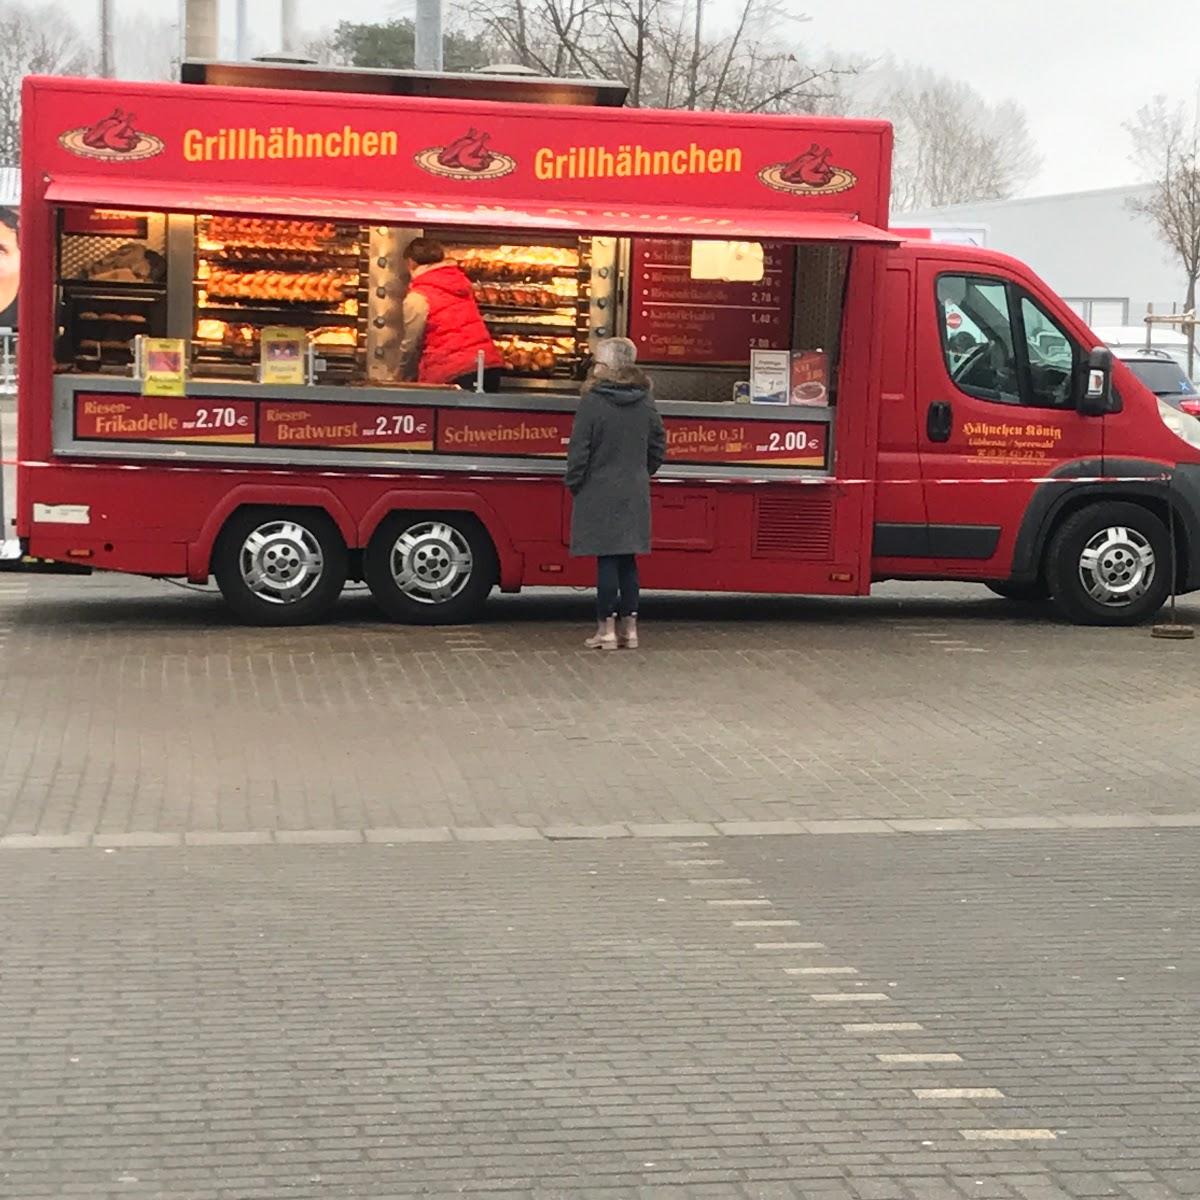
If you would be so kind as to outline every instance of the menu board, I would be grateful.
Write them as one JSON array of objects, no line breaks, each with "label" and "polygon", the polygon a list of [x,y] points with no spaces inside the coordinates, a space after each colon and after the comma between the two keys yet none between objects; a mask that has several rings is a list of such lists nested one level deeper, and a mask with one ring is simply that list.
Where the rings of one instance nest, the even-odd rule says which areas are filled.
[{"label": "menu board", "polygon": [[752,349],[789,350],[793,318],[794,254],[789,245],[764,242],[764,277],[758,282],[729,282],[692,279],[690,239],[636,238],[632,242],[629,336],[636,343],[641,362],[663,364],[747,364]]},{"label": "menu board", "polygon": [[[563,460],[567,452],[574,418],[571,412],[474,408],[468,404],[443,407],[325,401],[188,397],[160,398],[121,393],[83,392],[75,393],[75,437],[79,442],[164,443],[243,447],[249,458],[258,447],[290,451],[289,461],[302,465],[310,453],[336,454],[348,466],[373,451],[440,456],[439,470],[459,459],[458,469],[479,470],[479,459]],[[701,466],[830,469],[830,426],[821,420],[762,419],[744,409],[715,405],[713,417],[664,415],[668,462]]]}]

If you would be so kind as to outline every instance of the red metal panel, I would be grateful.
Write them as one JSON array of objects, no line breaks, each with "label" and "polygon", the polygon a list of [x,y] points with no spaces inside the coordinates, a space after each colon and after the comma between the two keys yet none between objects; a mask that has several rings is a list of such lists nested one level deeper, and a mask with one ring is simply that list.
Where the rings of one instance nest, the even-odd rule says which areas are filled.
[{"label": "red metal panel", "polygon": [[[345,216],[424,223],[481,221],[497,207],[549,228],[557,208],[566,229],[602,219],[599,228],[637,229],[622,219],[627,209],[647,232],[702,232],[704,212],[756,214],[781,237],[790,219],[818,212],[839,214],[886,228],[890,126],[880,122],[788,115],[774,116],[487,103],[439,99],[294,92],[103,81],[35,78],[27,82],[27,102],[39,111],[37,139],[24,145],[27,169],[49,178],[84,175],[131,185],[142,207],[176,207],[182,190],[194,189],[185,207],[327,215],[317,197],[346,200]],[[653,214],[692,217],[687,227],[662,228]],[[74,195],[81,202],[121,203],[110,197]],[[894,236],[876,228],[871,240],[895,241]],[[332,180],[361,184],[358,189],[331,186]]]}]

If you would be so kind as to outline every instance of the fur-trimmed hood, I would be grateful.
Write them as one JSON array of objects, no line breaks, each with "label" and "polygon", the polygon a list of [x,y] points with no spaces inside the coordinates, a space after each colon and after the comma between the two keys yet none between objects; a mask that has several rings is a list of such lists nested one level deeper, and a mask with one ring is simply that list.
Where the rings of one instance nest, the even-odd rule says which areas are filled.
[{"label": "fur-trimmed hood", "polygon": [[583,395],[595,395],[617,405],[623,406],[638,403],[649,397],[651,388],[650,379],[634,365],[616,370],[606,370],[603,374],[590,376],[581,390]]}]

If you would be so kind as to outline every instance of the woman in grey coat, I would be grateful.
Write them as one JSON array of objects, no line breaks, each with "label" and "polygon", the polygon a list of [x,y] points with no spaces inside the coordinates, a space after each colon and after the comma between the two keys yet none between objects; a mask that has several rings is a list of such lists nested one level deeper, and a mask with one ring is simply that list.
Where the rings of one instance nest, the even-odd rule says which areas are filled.
[{"label": "woman in grey coat", "polygon": [[571,434],[565,483],[574,498],[570,547],[572,555],[597,557],[597,631],[585,644],[598,649],[637,648],[638,570],[635,555],[650,553],[651,544],[650,479],[665,459],[666,441],[662,419],[651,400],[649,379],[636,367],[636,346],[627,338],[611,338],[598,344],[591,376],[585,384]]}]

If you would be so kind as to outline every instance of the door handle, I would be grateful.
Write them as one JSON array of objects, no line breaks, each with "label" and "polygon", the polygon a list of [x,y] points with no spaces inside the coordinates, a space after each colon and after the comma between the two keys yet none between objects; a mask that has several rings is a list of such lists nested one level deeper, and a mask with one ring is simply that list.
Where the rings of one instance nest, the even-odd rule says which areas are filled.
[{"label": "door handle", "polygon": [[951,403],[943,401],[930,403],[927,412],[927,419],[926,426],[928,439],[933,442],[949,442],[953,426],[953,415]]}]

